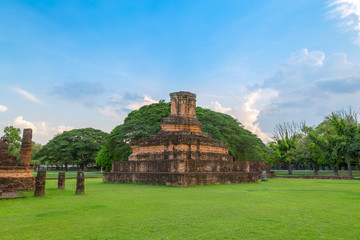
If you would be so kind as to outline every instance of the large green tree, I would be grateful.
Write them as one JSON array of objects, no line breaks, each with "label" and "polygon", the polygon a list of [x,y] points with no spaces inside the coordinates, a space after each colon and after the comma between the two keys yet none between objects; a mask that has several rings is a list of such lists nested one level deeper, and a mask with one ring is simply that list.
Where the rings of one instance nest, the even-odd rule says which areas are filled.
[{"label": "large green tree", "polygon": [[298,139],[300,132],[301,124],[294,122],[284,122],[284,123],[276,125],[273,132],[273,136],[274,142],[270,143],[270,147],[273,151],[273,157],[274,161],[279,163],[288,165],[288,175],[292,175],[293,164],[297,158],[296,156],[297,154],[296,150],[298,143],[297,139]]},{"label": "large green tree", "polygon": [[348,111],[341,111],[331,114],[330,122],[333,126],[336,134],[333,140],[335,141],[338,153],[342,158],[344,162],[348,165],[349,176],[352,176],[352,161],[356,159],[359,151],[357,140],[358,142],[359,129],[357,121],[356,113],[352,112],[351,109]]},{"label": "large green tree", "polygon": [[[143,138],[157,132],[161,129],[160,122],[165,118],[170,115],[170,103],[165,103],[163,100],[158,103],[144,106],[137,110],[130,112],[122,124],[116,127],[110,134],[105,144],[98,154],[96,161],[99,165],[103,166],[110,170],[112,161],[127,161],[132,151],[128,144],[133,141],[138,141]],[[263,161],[265,159],[267,148],[257,136],[246,130],[242,126],[237,120],[228,115],[197,107],[196,109],[197,117],[203,126],[202,131],[221,141],[225,142],[229,147],[229,153],[233,156],[235,160]]]},{"label": "large green tree", "polygon": [[76,165],[80,166],[82,170],[86,170],[89,165],[95,163],[95,158],[102,145],[104,144],[108,134],[100,130],[95,129],[91,128],[85,128],[83,129],[75,129],[68,131],[63,132],[63,133],[56,136],[45,145],[41,149],[35,156],[36,160],[40,158],[42,162],[46,162],[50,164],[61,165],[65,165],[66,172],[69,164]]},{"label": "large green tree", "polygon": [[6,137],[8,138],[9,148],[9,153],[19,158],[20,154],[21,146],[21,132],[20,128],[16,128],[12,126],[6,126],[3,131],[4,133],[4,137]]}]

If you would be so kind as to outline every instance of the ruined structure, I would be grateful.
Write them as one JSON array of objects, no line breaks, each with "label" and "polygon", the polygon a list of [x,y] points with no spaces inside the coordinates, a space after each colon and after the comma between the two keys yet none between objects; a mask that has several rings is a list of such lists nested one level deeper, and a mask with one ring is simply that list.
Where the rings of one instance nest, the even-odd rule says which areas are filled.
[{"label": "ruined structure", "polygon": [[1,138],[0,141],[0,189],[4,192],[10,192],[28,190],[34,190],[34,183],[35,181],[32,172],[35,168],[30,167],[31,153],[32,133],[32,129],[24,129],[21,150],[20,158],[18,164],[16,157],[8,153],[8,138]]},{"label": "ruined structure", "polygon": [[161,185],[166,185],[183,186],[213,184],[228,183],[236,183],[257,182],[262,172],[256,171],[250,171],[251,165],[247,162],[243,162],[233,161],[232,157],[228,154],[228,149],[227,145],[201,132],[201,124],[196,117],[196,95],[189,92],[176,92],[170,94],[171,100],[171,115],[164,120],[161,124],[161,130],[156,134],[145,138],[138,142],[131,143],[132,153],[127,162],[113,162],[112,168],[112,172],[104,174],[104,182],[116,182],[124,183],[128,182]]}]

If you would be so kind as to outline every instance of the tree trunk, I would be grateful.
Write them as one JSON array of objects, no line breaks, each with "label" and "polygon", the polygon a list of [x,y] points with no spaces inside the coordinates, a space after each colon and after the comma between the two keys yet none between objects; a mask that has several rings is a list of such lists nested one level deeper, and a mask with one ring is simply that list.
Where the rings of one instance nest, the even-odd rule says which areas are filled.
[{"label": "tree trunk", "polygon": [[334,167],[334,174],[335,176],[339,176],[338,171],[338,167],[336,167],[338,166]]},{"label": "tree trunk", "polygon": [[351,160],[350,160],[347,162],[348,168],[349,177],[352,177],[352,173]]},{"label": "tree trunk", "polygon": [[291,162],[289,162],[288,169],[288,175],[292,175],[292,166]]},{"label": "tree trunk", "polygon": [[314,170],[314,176],[318,176],[318,169],[314,168],[313,172]]},{"label": "tree trunk", "polygon": [[65,172],[69,171],[68,170],[68,165],[69,164],[65,163]]}]

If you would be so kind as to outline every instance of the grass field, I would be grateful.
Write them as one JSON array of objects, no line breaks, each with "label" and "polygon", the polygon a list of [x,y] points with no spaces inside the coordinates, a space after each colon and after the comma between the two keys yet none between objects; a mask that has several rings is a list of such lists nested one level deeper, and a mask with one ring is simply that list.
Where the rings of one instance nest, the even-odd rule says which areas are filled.
[{"label": "grass field", "polygon": [[67,179],[65,191],[57,190],[57,180],[46,180],[46,197],[32,197],[33,192],[25,192],[29,197],[25,199],[0,200],[0,239],[360,239],[360,181],[350,180],[271,179],[267,182],[247,184],[217,185],[189,187],[181,188],[177,187],[103,183],[101,179],[86,179],[85,188],[85,195],[75,195],[76,180]]},{"label": "grass field", "polygon": [[[311,170],[293,170],[293,176],[310,176],[314,175],[314,172]],[[327,171],[320,171],[319,170],[318,175],[325,176],[334,176],[334,172],[330,170],[325,170]],[[278,176],[286,176],[288,175],[288,171],[279,171],[275,170],[275,174]],[[352,173],[354,178],[360,178],[360,170],[353,170]],[[348,176],[348,171],[346,170],[340,170],[339,172],[339,176]]]},{"label": "grass field", "polygon": [[[58,173],[61,172],[65,172],[63,171],[46,171],[46,178],[58,178]],[[100,172],[93,171],[95,172],[84,172],[85,177],[101,177],[104,175]],[[68,171],[67,173],[66,171],[65,177],[68,178],[73,177],[77,177],[77,171]],[[37,173],[37,171],[34,171],[33,174],[34,177],[36,177]]]}]

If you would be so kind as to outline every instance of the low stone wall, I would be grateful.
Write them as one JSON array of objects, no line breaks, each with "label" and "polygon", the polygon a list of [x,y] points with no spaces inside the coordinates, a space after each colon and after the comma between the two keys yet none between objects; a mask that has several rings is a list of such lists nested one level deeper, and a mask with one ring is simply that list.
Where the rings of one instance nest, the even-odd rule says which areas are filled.
[{"label": "low stone wall", "polygon": [[251,161],[253,162],[248,162],[249,164],[249,168],[250,172],[254,172],[258,171],[263,172],[261,171],[266,171],[268,176],[266,177],[271,178],[272,178],[276,177],[275,172],[270,170],[270,168],[265,162]]},{"label": "low stone wall", "polygon": [[34,190],[35,182],[35,181],[34,177],[0,177],[0,189],[4,192],[27,191],[25,190]]},{"label": "low stone wall", "polygon": [[113,162],[112,172],[176,172],[180,173],[189,172],[249,172],[249,166],[248,162],[227,161],[217,160],[205,160],[201,161],[191,160],[152,160],[150,161],[123,161]]},{"label": "low stone wall", "polygon": [[354,178],[353,177],[345,176],[275,176],[278,178],[292,178],[309,179],[325,179],[342,180],[354,180]]},{"label": "low stone wall", "polygon": [[126,183],[137,183],[157,185],[187,186],[189,186],[215,184],[246,183],[251,183],[258,182],[260,175],[259,173],[233,173],[235,172],[227,173],[135,173],[124,172],[120,173],[104,173],[103,182]]},{"label": "low stone wall", "polygon": [[22,166],[1,166],[0,169],[0,189],[4,192],[13,192],[17,191],[34,190],[35,179],[32,174],[32,172],[34,168],[30,167]]}]

